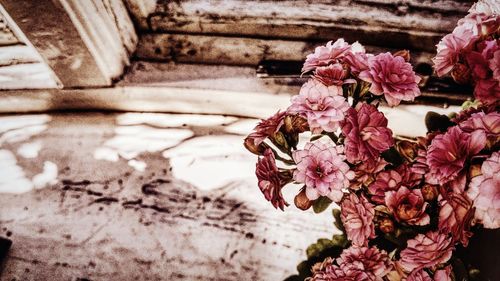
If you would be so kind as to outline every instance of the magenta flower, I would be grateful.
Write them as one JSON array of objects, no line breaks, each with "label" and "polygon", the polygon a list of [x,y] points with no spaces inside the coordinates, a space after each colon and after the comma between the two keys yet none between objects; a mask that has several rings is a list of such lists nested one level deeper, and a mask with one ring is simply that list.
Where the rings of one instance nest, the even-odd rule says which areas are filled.
[{"label": "magenta flower", "polygon": [[461,28],[463,29],[457,29],[456,32],[444,36],[441,40],[437,45],[437,55],[432,60],[434,64],[435,70],[438,76],[442,76],[450,72],[458,61],[461,53],[470,43],[475,37],[472,31],[467,29]]},{"label": "magenta flower", "polygon": [[428,149],[427,156],[427,165],[430,167],[428,177],[435,182],[429,182],[434,184],[436,183],[443,184],[456,178],[463,168],[467,159],[476,154],[484,148],[486,141],[486,136],[485,132],[481,130],[477,130],[471,133],[464,132],[457,126],[450,128],[445,134],[436,136],[432,141]]},{"label": "magenta flower", "polygon": [[400,256],[400,266],[407,272],[424,268],[430,268],[437,265],[446,263],[451,258],[453,249],[454,249],[452,239],[445,234],[437,232],[429,232],[425,234],[419,234],[414,238],[407,241],[407,248],[401,251]]},{"label": "magenta flower", "polygon": [[444,198],[440,195],[439,208],[439,212],[438,227],[442,232],[451,234],[454,242],[460,241],[466,248],[468,244],[469,239],[472,235],[470,228],[474,214],[474,210],[472,208],[472,201],[463,193],[447,192]]},{"label": "magenta flower", "polygon": [[268,137],[272,137],[275,133],[279,131],[284,122],[284,118],[287,112],[278,112],[267,119],[263,119],[254,129],[255,132],[251,133],[247,138],[251,140],[255,146],[259,145]]},{"label": "magenta flower", "polygon": [[433,281],[433,280],[426,271],[422,269],[418,269],[411,272],[406,279],[406,281]]},{"label": "magenta flower", "polygon": [[499,81],[492,78],[488,79],[482,79],[477,81],[474,90],[474,94],[475,98],[486,104],[492,104],[500,100],[500,86]]},{"label": "magenta flower", "polygon": [[493,79],[497,81],[500,81],[500,49],[499,49],[494,52],[492,57],[489,61],[489,66],[493,73]]},{"label": "magenta flower", "polygon": [[322,66],[326,66],[330,64],[335,62],[345,54],[351,47],[351,46],[341,38],[335,42],[331,41],[326,44],[326,46],[322,46],[316,47],[314,53],[307,55],[305,62],[302,69],[302,73],[305,73],[315,69],[316,68]]},{"label": "magenta flower", "polygon": [[374,95],[383,95],[390,106],[397,106],[402,100],[407,101],[413,101],[415,97],[420,96],[420,92],[418,85],[421,79],[413,70],[411,64],[405,61],[403,57],[398,56],[394,57],[391,53],[383,53],[368,59],[369,69],[361,72],[358,77],[361,79],[371,83],[370,90]]},{"label": "magenta flower", "polygon": [[313,276],[304,280],[307,281],[340,281],[338,280],[347,281],[355,281],[370,280],[369,275],[361,270],[352,267],[348,268],[347,267],[342,269],[338,266],[333,263],[333,259],[328,257],[324,262],[316,264],[312,269]]},{"label": "magenta flower", "polygon": [[288,183],[280,178],[280,173],[276,165],[275,157],[271,149],[268,148],[264,153],[263,157],[258,159],[256,166],[256,175],[258,179],[258,185],[261,191],[265,195],[266,200],[270,201],[275,208],[279,208],[283,211],[285,206],[288,206],[288,204],[284,199],[281,190],[284,185]]},{"label": "magenta flower", "polygon": [[345,98],[341,94],[336,86],[327,87],[317,80],[311,79],[302,86],[299,95],[292,97],[292,104],[287,111],[292,114],[298,113],[306,117],[310,128],[313,134],[318,134],[323,131],[330,132],[336,131],[340,127],[340,122],[344,119],[346,111],[350,108]]},{"label": "magenta flower", "polygon": [[497,151],[492,154],[490,158],[486,159],[481,166],[482,175],[472,178],[466,195],[473,201],[473,205],[476,209],[475,214],[475,218],[478,222],[482,223],[485,228],[495,229],[500,227],[500,152]]},{"label": "magenta flower", "polygon": [[340,64],[336,63],[337,64],[332,64],[328,66],[324,66],[316,68],[313,78],[323,83],[326,87],[335,86],[338,88],[337,91],[338,93],[342,93],[342,85],[348,83],[355,83],[355,80],[351,79],[347,79],[349,74],[347,70]]},{"label": "magenta flower", "polygon": [[429,215],[425,212],[428,205],[424,200],[421,190],[417,189],[410,190],[404,186],[402,186],[396,191],[389,191],[385,193],[385,203],[394,216],[397,221],[406,223],[412,225],[419,225],[421,226],[429,224],[430,220]]},{"label": "magenta flower", "polygon": [[387,128],[387,118],[373,106],[365,103],[362,103],[357,106],[357,109],[350,108],[348,112],[345,120],[342,124],[342,131],[345,137],[345,151],[347,158],[350,163],[355,164],[358,162],[378,158],[380,153],[390,148],[394,143],[391,130]]},{"label": "magenta flower", "polygon": [[368,275],[368,279],[360,279],[363,280],[373,280],[382,281],[384,276],[385,276],[390,272],[393,267],[393,264],[385,251],[381,251],[375,247],[362,247],[352,246],[343,251],[339,258],[337,258],[337,262],[341,270],[348,273],[353,272],[361,271]]},{"label": "magenta flower", "polygon": [[362,186],[367,186],[371,184],[375,179],[376,175],[384,169],[389,162],[380,157],[375,159],[370,159],[366,161],[360,163],[354,167],[355,177],[354,181],[351,184],[350,188],[354,190],[358,190]]},{"label": "magenta flower", "polygon": [[393,190],[391,191],[397,190],[402,186],[412,187],[416,185],[421,179],[421,175],[412,172],[408,164],[403,164],[394,169],[387,170],[378,174],[375,180],[372,184],[368,186],[368,192],[371,196],[371,200],[375,202],[380,204],[384,204],[385,200],[385,192]]},{"label": "magenta flower", "polygon": [[500,134],[500,113],[496,112],[492,112],[486,114],[483,112],[472,113],[468,119],[459,123],[459,127],[465,132],[470,133],[474,132],[476,130],[480,130],[484,131],[487,136],[496,136]]},{"label": "magenta flower", "polygon": [[369,239],[375,238],[375,230],[373,221],[375,213],[374,207],[362,194],[360,198],[354,193],[350,193],[347,197],[342,200],[341,209],[341,219],[345,228],[348,239],[351,240],[353,245],[358,246],[367,246]]},{"label": "magenta flower", "polygon": [[320,196],[326,196],[337,203],[343,198],[343,189],[349,187],[349,180],[354,179],[354,172],[350,170],[348,164],[344,162],[345,157],[342,153],[343,151],[343,146],[337,146],[329,139],[321,139],[314,142],[308,142],[303,150],[297,150],[293,152],[293,159],[297,165],[292,178],[297,182],[306,184],[306,195],[309,200],[315,200]]}]

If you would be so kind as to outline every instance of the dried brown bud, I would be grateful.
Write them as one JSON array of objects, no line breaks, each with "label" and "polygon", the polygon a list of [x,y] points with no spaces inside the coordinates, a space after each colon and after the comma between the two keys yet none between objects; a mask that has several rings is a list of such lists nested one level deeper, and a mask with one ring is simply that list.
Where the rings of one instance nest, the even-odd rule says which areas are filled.
[{"label": "dried brown bud", "polygon": [[432,201],[436,199],[438,195],[438,190],[436,186],[435,185],[425,184],[421,189],[422,195],[425,201]]},{"label": "dried brown bud", "polygon": [[401,156],[402,156],[411,162],[414,160],[417,155],[418,143],[405,140],[398,141],[398,142],[396,147]]},{"label": "dried brown bud", "polygon": [[285,132],[292,134],[293,133],[301,133],[309,130],[309,127],[306,119],[301,116],[297,115],[287,115],[284,120],[284,124]]},{"label": "dried brown bud", "polygon": [[380,221],[379,226],[380,230],[385,233],[390,233],[394,232],[395,229],[394,224],[392,220],[388,218],[384,218]]},{"label": "dried brown bud", "polygon": [[452,78],[459,84],[465,85],[470,83],[471,77],[471,72],[469,68],[464,64],[460,63],[456,63],[451,73]]},{"label": "dried brown bud", "polygon": [[395,56],[399,56],[403,58],[406,62],[409,62],[410,60],[410,52],[407,50],[401,50],[396,52],[392,55]]},{"label": "dried brown bud", "polygon": [[470,166],[469,173],[469,178],[472,178],[482,174],[481,168],[481,164],[474,164]]},{"label": "dried brown bud", "polygon": [[305,190],[305,188],[301,190],[299,194],[296,195],[294,199],[294,203],[297,208],[302,210],[306,210],[310,208],[311,207],[313,202],[307,198]]},{"label": "dried brown bud", "polygon": [[268,146],[264,143],[263,142],[258,145],[255,145],[254,138],[249,136],[250,137],[245,138],[244,143],[245,148],[252,153],[258,155],[262,155],[266,149],[267,147]]}]

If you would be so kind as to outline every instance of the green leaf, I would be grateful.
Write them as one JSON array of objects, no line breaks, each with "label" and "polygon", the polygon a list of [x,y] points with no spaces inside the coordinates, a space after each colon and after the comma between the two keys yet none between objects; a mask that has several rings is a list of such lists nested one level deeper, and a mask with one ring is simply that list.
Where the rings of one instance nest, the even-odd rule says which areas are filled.
[{"label": "green leaf", "polygon": [[344,248],[348,245],[349,242],[346,236],[347,235],[341,234],[343,235],[333,235],[332,240],[332,244],[337,247]]},{"label": "green leaf", "polygon": [[323,196],[314,201],[313,206],[313,211],[316,213],[320,213],[327,209],[328,207],[332,202],[333,201],[328,198]]},{"label": "green leaf", "polygon": [[333,209],[332,212],[333,216],[335,220],[334,224],[337,228],[343,232],[345,232],[345,229],[342,222],[341,217],[340,218],[341,213],[340,209]]},{"label": "green leaf", "polygon": [[447,130],[447,128],[453,126],[454,124],[450,119],[448,116],[436,113],[436,112],[429,111],[426,115],[425,118],[425,124],[429,132],[434,132],[438,131],[443,132]]},{"label": "green leaf", "polygon": [[311,245],[306,249],[306,253],[309,260],[310,259],[319,256],[322,252],[330,248],[335,246],[332,241],[332,240],[324,238],[321,238],[316,241],[318,242]]}]

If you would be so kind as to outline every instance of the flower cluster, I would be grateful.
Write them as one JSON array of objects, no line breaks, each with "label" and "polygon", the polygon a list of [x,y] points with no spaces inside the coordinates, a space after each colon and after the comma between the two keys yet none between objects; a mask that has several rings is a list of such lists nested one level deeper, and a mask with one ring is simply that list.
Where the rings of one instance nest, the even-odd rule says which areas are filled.
[{"label": "flower cluster", "polygon": [[[428,122],[440,125],[430,126],[427,135],[414,139],[396,137],[388,126],[388,120],[379,109],[380,104],[397,107],[401,102],[412,101],[420,95],[418,85],[420,78],[412,69],[408,52],[370,54],[358,43],[350,44],[341,39],[316,48],[313,54],[308,55],[302,70],[309,78],[286,110],[261,121],[245,141],[246,149],[259,156],[256,169],[258,185],[264,196],[274,207],[283,210],[288,204],[281,191],[290,183],[302,185],[294,200],[296,207],[305,211],[312,206],[315,212],[320,212],[333,202],[340,206],[340,211],[334,213],[336,225],[343,233],[328,241],[330,251],[325,260],[309,268],[307,280],[454,280],[456,272],[462,272],[452,260],[458,247],[466,247],[477,228],[493,229],[500,228],[500,151],[499,74],[500,50],[498,46],[500,16],[478,5],[469,15],[458,22],[457,28],[440,42],[437,55],[434,59],[436,74],[443,75],[450,72],[457,82],[473,84],[477,107],[464,109],[452,118],[429,113]],[[325,241],[312,247],[317,250],[325,248]],[[303,137],[309,131],[309,142],[299,143]],[[433,122],[434,118],[446,118],[446,122]]]}]

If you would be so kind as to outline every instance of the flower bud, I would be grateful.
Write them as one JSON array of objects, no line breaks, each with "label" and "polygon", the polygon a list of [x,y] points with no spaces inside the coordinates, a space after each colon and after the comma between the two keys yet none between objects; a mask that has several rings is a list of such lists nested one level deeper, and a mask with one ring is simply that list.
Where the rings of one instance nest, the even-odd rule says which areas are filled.
[{"label": "flower bud", "polygon": [[425,184],[421,189],[422,195],[425,201],[432,201],[436,199],[438,195],[438,191],[435,185]]},{"label": "flower bud", "polygon": [[403,140],[402,141],[398,141],[396,147],[401,156],[402,156],[406,159],[411,162],[414,160],[417,155],[417,149],[418,144],[414,142]]},{"label": "flower bud", "polygon": [[481,167],[483,165],[479,164],[474,164],[470,166],[469,173],[469,178],[472,178],[482,174]]},{"label": "flower bud", "polygon": [[296,195],[294,199],[294,203],[297,208],[302,210],[306,210],[310,208],[311,207],[313,202],[307,198],[305,190],[305,188],[301,190],[299,194]]},{"label": "flower bud", "polygon": [[468,84],[470,82],[471,78],[471,72],[469,68],[464,64],[460,63],[456,63],[451,73],[452,78],[459,84],[464,85]]},{"label": "flower bud", "polygon": [[274,134],[272,139],[271,139],[276,146],[282,150],[288,150],[290,147],[283,133],[282,132],[278,132]]},{"label": "flower bud", "polygon": [[388,218],[384,218],[380,221],[379,226],[380,230],[385,233],[390,233],[394,232],[395,229],[394,224],[392,220]]},{"label": "flower bud", "polygon": [[287,115],[284,120],[284,124],[285,132],[290,133],[301,133],[309,130],[309,127],[306,119],[298,115]]},{"label": "flower bud", "polygon": [[395,56],[399,56],[403,58],[406,62],[409,62],[410,60],[410,52],[407,50],[401,50],[396,52],[392,55]]},{"label": "flower bud", "polygon": [[267,147],[268,146],[264,143],[260,143],[259,145],[255,145],[254,138],[250,137],[245,138],[244,143],[245,148],[252,153],[258,155],[262,155],[266,149]]}]

